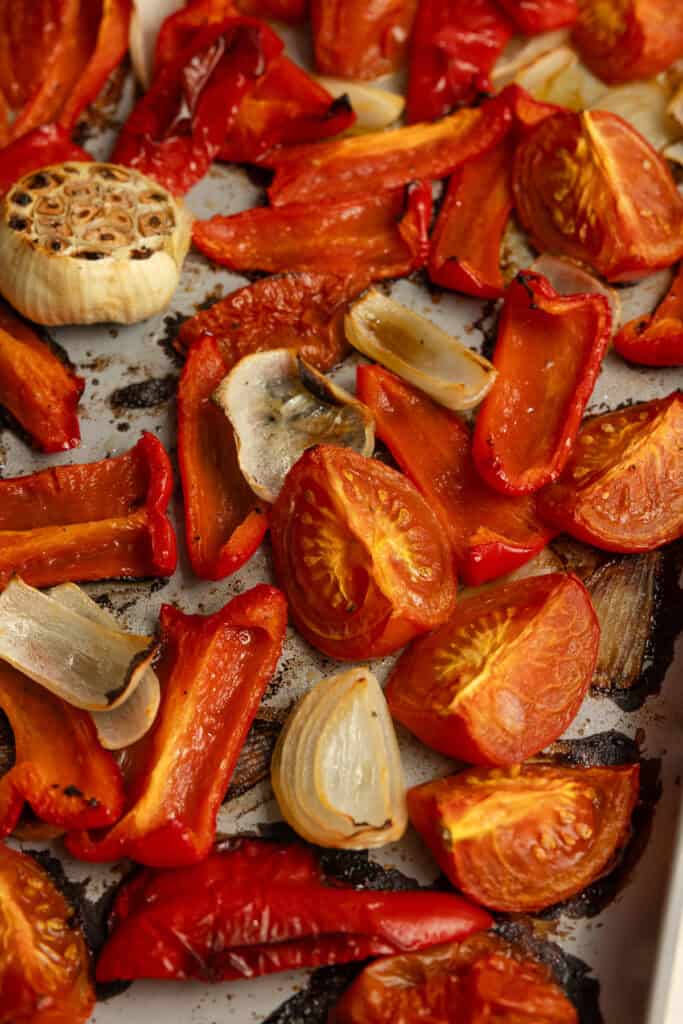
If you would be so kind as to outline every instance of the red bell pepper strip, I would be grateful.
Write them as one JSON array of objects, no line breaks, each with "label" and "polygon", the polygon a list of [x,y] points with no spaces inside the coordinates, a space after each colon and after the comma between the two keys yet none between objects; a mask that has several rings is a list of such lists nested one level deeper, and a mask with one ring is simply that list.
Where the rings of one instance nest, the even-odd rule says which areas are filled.
[{"label": "red bell pepper strip", "polygon": [[654,313],[649,316],[635,318],[623,326],[614,338],[614,347],[623,358],[633,363],[650,366],[676,366],[683,365],[683,263],[681,263],[669,291]]},{"label": "red bell pepper strip", "polygon": [[490,927],[490,915],[455,894],[421,890],[396,892],[360,890],[327,882],[312,852],[300,844],[282,845],[256,840],[244,840],[215,851],[199,866],[169,871],[144,871],[119,891],[112,915],[113,930],[97,963],[96,975],[99,981],[145,977],[166,978],[196,978],[212,982],[263,975],[293,967],[307,967],[344,962],[400,951],[415,950],[461,938]]},{"label": "red bell pepper strip", "polygon": [[16,825],[26,801],[41,821],[68,829],[99,828],[115,822],[123,811],[123,784],[120,771],[112,755],[101,747],[92,718],[87,713],[68,704],[5,663],[0,663],[0,707],[7,716],[14,735],[16,761],[12,768],[0,778],[0,837],[10,834]]},{"label": "red bell pepper strip", "polygon": [[71,141],[69,133],[61,126],[50,124],[36,129],[22,136],[2,149],[2,160],[0,164],[0,194],[4,193],[13,184],[27,173],[55,163],[70,161],[92,161],[92,156]]},{"label": "red bell pepper strip", "polygon": [[611,337],[611,312],[606,297],[597,294],[559,296],[542,275],[522,271],[507,288],[493,360],[499,374],[477,417],[473,446],[475,464],[481,476],[492,487],[506,494],[520,494],[535,491],[557,479],[571,454],[585,407],[591,394]]},{"label": "red bell pepper strip", "polygon": [[512,24],[492,0],[423,0],[419,5],[411,40],[406,117],[408,123],[432,120],[443,116],[459,105],[473,101],[478,95],[491,91],[488,75],[513,33]]},{"label": "red bell pepper strip", "polygon": [[287,623],[286,601],[280,591],[262,584],[235,598],[221,610],[210,616],[188,615],[167,604],[160,611],[162,655],[157,671],[162,687],[162,701],[155,724],[133,751],[133,771],[129,781],[130,802],[124,817],[105,834],[71,833],[66,845],[75,856],[88,861],[111,861],[126,856],[150,866],[178,866],[199,862],[207,856],[215,838],[216,817],[243,744],[265,690],[280,657]]},{"label": "red bell pepper strip", "polygon": [[338,198],[380,188],[390,189],[417,179],[429,180],[443,178],[467,161],[473,159],[497,145],[508,131],[513,119],[509,104],[497,99],[477,109],[465,108],[434,124],[420,124],[307,146],[293,147],[276,152],[263,162],[275,166],[275,177],[267,193],[274,206],[300,202],[317,202],[325,198]]},{"label": "red bell pepper strip", "polygon": [[222,411],[211,401],[213,393],[228,372],[217,342],[210,334],[199,338],[191,348],[179,382],[177,406],[178,410],[178,457],[184,497],[186,541],[193,571],[201,578],[218,580],[237,571],[259,548],[267,529],[267,516],[243,478],[239,466],[232,428]]},{"label": "red bell pepper strip", "polygon": [[367,279],[301,272],[284,274],[263,279],[238,290],[186,321],[180,328],[176,346],[182,353],[203,334],[215,336],[228,373],[245,355],[278,347],[297,348],[308,362],[324,372],[341,362],[349,347],[345,337],[343,319],[347,303],[367,287]]},{"label": "red bell pepper strip", "polygon": [[19,574],[28,583],[40,587],[71,581],[167,576],[173,573],[177,561],[175,535],[165,512],[174,486],[171,464],[164,448],[153,435],[145,433],[136,446],[124,454],[95,463],[59,466],[40,471],[32,475],[0,480],[0,588],[4,587],[14,574]]},{"label": "red bell pepper strip", "polygon": [[237,0],[241,10],[246,14],[264,18],[296,23],[305,20],[307,14],[308,0]]},{"label": "red bell pepper strip", "polygon": [[497,2],[511,18],[520,32],[526,35],[534,35],[572,25],[577,19],[579,12],[579,0],[497,0]]},{"label": "red bell pepper strip", "polygon": [[280,53],[283,43],[267,25],[254,19],[239,18],[207,27],[195,33],[186,47],[157,73],[151,87],[138,103],[123,127],[113,154],[114,161],[134,168],[153,177],[175,194],[182,194],[200,180],[219,151],[236,117],[243,99],[263,75],[270,61]]},{"label": "red bell pepper strip", "polygon": [[229,217],[215,216],[209,220],[194,222],[193,237],[194,245],[212,260],[236,270],[259,270],[275,273],[287,270],[335,273],[341,275],[363,274],[368,281],[405,275],[425,265],[429,249],[428,233],[432,205],[431,188],[428,183],[416,183],[404,188],[321,202],[299,203],[277,208],[255,208]]},{"label": "red bell pepper strip", "polygon": [[34,329],[14,313],[8,305],[0,301],[0,404],[7,409],[42,451],[49,453],[73,448],[80,443],[80,432],[77,414],[77,408],[85,383],[55,355]]},{"label": "red bell pepper strip", "polygon": [[58,123],[69,130],[73,129],[82,111],[97,98],[110,75],[123,59],[128,50],[129,28],[132,9],[132,0],[102,0],[102,10],[95,45],[89,60],[59,114]]},{"label": "red bell pepper strip", "polygon": [[398,69],[403,63],[418,0],[375,0],[370,4],[357,0],[311,0],[311,17],[315,60],[318,71],[334,76],[353,79],[373,79]]},{"label": "red bell pepper strip", "polygon": [[470,433],[462,419],[380,366],[361,365],[357,372],[357,395],[374,413],[377,437],[386,444],[397,463],[423,495],[438,517],[452,545],[458,572],[468,585],[480,585],[518,568],[541,550],[557,532],[542,523],[536,513],[535,498],[531,496],[512,497],[492,491],[479,477],[472,458]]}]

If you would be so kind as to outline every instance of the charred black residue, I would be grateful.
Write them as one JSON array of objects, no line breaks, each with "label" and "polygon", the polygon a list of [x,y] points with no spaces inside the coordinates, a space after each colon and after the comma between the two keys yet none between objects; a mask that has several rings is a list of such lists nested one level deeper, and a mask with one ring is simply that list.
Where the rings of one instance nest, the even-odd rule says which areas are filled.
[{"label": "charred black residue", "polygon": [[184,314],[180,313],[176,313],[165,316],[163,321],[164,325],[164,332],[158,341],[159,345],[170,360],[177,366],[182,366],[184,362],[184,357],[176,346],[176,341],[181,327],[188,317]]},{"label": "charred black residue", "polygon": [[168,375],[162,378],[152,378],[144,381],[140,381],[115,390],[110,397],[110,403],[116,410],[125,409],[146,409],[156,407],[169,401],[175,394],[177,386],[177,378],[173,375]]},{"label": "charred black residue", "polygon": [[393,868],[386,868],[370,859],[367,851],[327,849],[320,853],[320,862],[327,880],[358,889],[400,891],[413,890],[421,888],[416,879],[412,878]]},{"label": "charred black residue", "polygon": [[16,761],[16,750],[13,731],[7,717],[4,712],[0,709],[0,778],[13,768]]},{"label": "charred black residue", "polygon": [[497,335],[497,324],[498,320],[497,311],[497,303],[494,299],[486,302],[479,318],[473,322],[472,327],[480,332],[482,336],[481,353],[484,357],[490,360],[493,356]]},{"label": "charred black residue", "polygon": [[337,1002],[343,992],[358,974],[364,965],[359,963],[320,968],[314,971],[306,987],[287,1000],[264,1020],[263,1024],[326,1024],[330,1010]]},{"label": "charred black residue", "polygon": [[247,164],[242,166],[250,183],[256,187],[265,190],[270,186],[274,177],[274,170],[255,164]]},{"label": "charred black residue", "polygon": [[[272,718],[256,717],[238,759],[229,788],[224,799],[224,803],[243,795],[260,782],[269,777],[272,754],[287,711],[280,715],[275,714]],[[262,713],[267,709],[260,709]]]}]

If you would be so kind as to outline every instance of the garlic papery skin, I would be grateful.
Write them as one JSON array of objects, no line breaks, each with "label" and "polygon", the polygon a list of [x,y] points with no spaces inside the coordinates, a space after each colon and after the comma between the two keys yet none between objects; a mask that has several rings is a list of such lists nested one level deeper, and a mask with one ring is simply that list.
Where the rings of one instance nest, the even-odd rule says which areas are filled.
[{"label": "garlic papery skin", "polygon": [[391,717],[382,691],[376,678],[365,666],[337,674],[321,681],[300,701],[288,719],[276,745],[271,766],[272,785],[284,818],[303,838],[320,846],[347,849],[364,849],[382,846],[400,839],[407,826],[405,787],[399,749]]},{"label": "garlic papery skin", "polygon": [[192,219],[183,204],[151,179],[134,170],[113,164],[69,162],[29,173],[12,186],[4,196],[0,210],[0,293],[20,312],[34,322],[50,326],[107,322],[132,324],[159,312],[168,304],[176,288],[190,241]]}]

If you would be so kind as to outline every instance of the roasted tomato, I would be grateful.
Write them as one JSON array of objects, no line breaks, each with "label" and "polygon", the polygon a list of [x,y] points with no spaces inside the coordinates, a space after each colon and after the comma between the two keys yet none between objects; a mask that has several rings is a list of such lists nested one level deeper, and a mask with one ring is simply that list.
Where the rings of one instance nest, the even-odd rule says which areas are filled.
[{"label": "roasted tomato", "polygon": [[561,112],[544,119],[518,147],[513,170],[513,187],[517,212],[537,249],[563,254],[588,264],[610,281],[629,281],[643,276],[657,268],[669,266],[683,255],[683,196],[678,192],[667,164],[637,131],[613,113],[598,110],[581,113]]},{"label": "roasted tomato", "polygon": [[527,958],[518,950],[493,934],[479,934],[461,942],[433,947],[423,952],[383,958],[371,963],[345,992],[329,1018],[329,1024],[431,1024],[548,1024],[577,1024],[578,1017],[575,1009],[552,978],[547,968]]},{"label": "roasted tomato", "polygon": [[409,817],[453,885],[482,905],[502,911],[523,912],[538,910],[574,896],[604,872],[629,836],[631,816],[639,793],[639,768],[637,764],[614,767],[564,767],[533,762],[506,770],[477,768],[411,789],[408,793]]},{"label": "roasted tomato", "polygon": [[672,366],[683,365],[683,263],[682,263],[668,293],[652,315],[635,318],[621,327],[614,339],[614,348],[625,359],[640,365],[657,366]]},{"label": "roasted tomato", "polygon": [[400,657],[385,692],[392,715],[430,746],[450,756],[476,764],[506,765],[524,761],[558,738],[575,717],[592,678],[599,645],[600,629],[589,595],[577,577],[557,572],[494,586],[460,601],[451,620],[428,636],[418,640]]},{"label": "roasted tomato", "polygon": [[547,520],[578,539],[603,549],[624,552],[635,552],[652,550],[683,535],[683,392],[676,392],[666,398],[636,405],[591,419],[580,433],[571,459],[560,479],[539,495],[539,511]]},{"label": "roasted tomato", "polygon": [[450,547],[436,516],[413,485],[399,473],[381,463],[339,447],[324,445],[308,450],[290,471],[270,517],[275,570],[289,601],[292,618],[306,639],[327,655],[343,660],[378,657],[396,650],[417,635],[444,623],[455,608],[455,584]]},{"label": "roasted tomato", "polygon": [[579,17],[574,30],[574,39],[583,60],[593,72],[606,82],[613,83],[646,78],[666,69],[674,61],[683,56],[683,4],[669,0],[579,0]]},{"label": "roasted tomato", "polygon": [[73,912],[46,874],[32,858],[0,844],[0,1024],[85,1024],[95,1004],[95,996],[89,973],[89,958],[83,936],[73,920]]},{"label": "roasted tomato", "polygon": [[502,8],[515,22],[520,32],[526,35],[532,35],[557,29],[564,26],[569,25],[576,21],[578,14],[577,0],[520,0],[498,0]]}]

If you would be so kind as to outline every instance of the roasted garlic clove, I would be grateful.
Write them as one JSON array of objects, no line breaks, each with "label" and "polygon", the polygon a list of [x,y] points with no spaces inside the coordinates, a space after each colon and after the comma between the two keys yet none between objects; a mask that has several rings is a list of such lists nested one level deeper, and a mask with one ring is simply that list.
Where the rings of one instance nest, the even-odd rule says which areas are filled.
[{"label": "roasted garlic clove", "polygon": [[0,291],[17,310],[37,323],[52,325],[105,322],[134,323],[164,309],[175,291],[190,239],[191,219],[183,204],[138,171],[112,164],[70,162],[27,174],[6,193],[0,211]]}]

